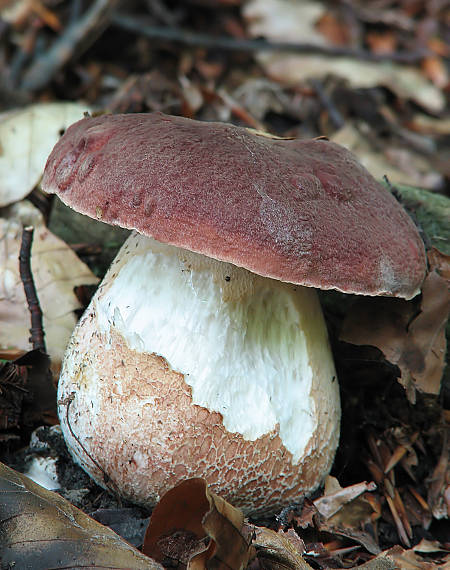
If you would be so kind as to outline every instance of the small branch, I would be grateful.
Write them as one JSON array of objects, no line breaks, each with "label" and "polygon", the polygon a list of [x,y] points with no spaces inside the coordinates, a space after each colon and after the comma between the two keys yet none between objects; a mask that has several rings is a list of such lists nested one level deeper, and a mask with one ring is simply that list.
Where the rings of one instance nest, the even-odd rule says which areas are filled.
[{"label": "small branch", "polygon": [[39,302],[32,274],[30,258],[31,258],[31,249],[33,238],[34,228],[30,226],[23,228],[22,236],[22,240],[19,257],[19,262],[20,274],[24,289],[28,305],[29,310],[31,314],[31,328],[30,330],[31,336],[30,340],[34,349],[38,349],[46,353],[46,348],[42,320],[42,311]]},{"label": "small branch", "polygon": [[313,87],[316,92],[318,98],[322,105],[327,111],[332,124],[337,129],[343,128],[345,121],[342,115],[336,107],[326,92],[321,82],[316,79],[312,79],[311,83]]},{"label": "small branch", "polygon": [[79,57],[102,33],[109,26],[111,14],[119,0],[96,0],[79,20],[68,26],[64,32],[43,55],[37,58],[24,75],[21,84],[21,88],[27,90],[36,90],[45,87],[58,71],[69,61],[74,57]]},{"label": "small branch", "polygon": [[71,425],[69,417],[69,411],[70,407],[76,396],[76,392],[71,392],[69,396],[62,400],[58,401],[58,405],[66,405],[66,423],[68,428],[71,435],[78,444],[89,459],[94,465],[101,473],[103,478],[103,482],[106,487],[112,492],[116,494],[117,497],[120,501],[120,494],[117,487],[114,482],[109,476],[105,470],[98,462],[89,452],[78,437],[74,432]]},{"label": "small branch", "polygon": [[139,34],[151,39],[183,44],[191,47],[195,47],[246,52],[271,51],[326,55],[332,57],[346,57],[375,62],[386,61],[393,61],[401,63],[414,63],[429,55],[429,51],[425,49],[414,52],[395,52],[379,54],[367,51],[339,47],[285,42],[270,42],[260,39],[239,39],[223,36],[213,36],[172,27],[160,27],[146,24],[145,19],[117,13],[112,16],[112,24],[133,33]]}]

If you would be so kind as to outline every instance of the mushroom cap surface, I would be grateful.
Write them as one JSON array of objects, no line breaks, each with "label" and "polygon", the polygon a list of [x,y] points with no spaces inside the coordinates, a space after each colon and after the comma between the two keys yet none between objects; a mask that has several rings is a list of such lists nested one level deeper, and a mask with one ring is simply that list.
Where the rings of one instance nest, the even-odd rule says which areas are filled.
[{"label": "mushroom cap surface", "polygon": [[164,242],[244,267],[260,275],[307,286],[366,295],[391,295],[409,299],[419,292],[426,268],[424,246],[413,222],[391,194],[376,181],[348,150],[327,140],[286,140],[273,138],[225,123],[210,123],[156,113],[146,114],[110,115],[83,119],[70,127],[56,145],[47,162],[42,185],[45,191],[57,193],[64,202],[83,214],[131,229]]}]

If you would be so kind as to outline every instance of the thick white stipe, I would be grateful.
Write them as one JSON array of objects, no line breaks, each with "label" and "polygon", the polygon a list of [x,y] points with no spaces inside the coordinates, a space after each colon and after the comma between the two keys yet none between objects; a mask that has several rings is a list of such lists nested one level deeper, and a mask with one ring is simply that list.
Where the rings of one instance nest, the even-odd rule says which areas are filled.
[{"label": "thick white stipe", "polygon": [[[110,269],[95,303],[100,330],[108,335],[113,326],[134,350],[162,355],[173,369],[184,374],[186,382],[191,386],[194,403],[221,414],[227,431],[241,433],[247,440],[253,440],[273,430],[279,424],[280,436],[296,462],[300,460],[308,442],[317,427],[317,417],[312,391],[329,384],[335,372],[328,346],[325,326],[315,291],[257,276],[244,269],[154,241],[135,234],[129,240]],[[313,380],[313,372],[322,376]]]}]

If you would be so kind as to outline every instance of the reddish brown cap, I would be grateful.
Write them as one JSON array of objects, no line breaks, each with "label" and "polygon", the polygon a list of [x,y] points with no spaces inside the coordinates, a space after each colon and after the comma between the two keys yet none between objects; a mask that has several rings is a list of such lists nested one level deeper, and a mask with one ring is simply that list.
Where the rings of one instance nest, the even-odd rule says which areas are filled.
[{"label": "reddish brown cap", "polygon": [[412,221],[395,199],[363,168],[349,151],[327,140],[279,140],[227,124],[202,122],[155,113],[149,114],[111,115],[84,119],[71,126],[57,144],[48,159],[42,184],[45,191],[57,193],[64,202],[78,211],[106,222],[132,229],[159,240],[244,267],[256,273],[284,281],[325,289],[335,288],[344,292],[371,295],[391,295],[409,298],[417,293],[424,277],[426,264],[423,244]]}]

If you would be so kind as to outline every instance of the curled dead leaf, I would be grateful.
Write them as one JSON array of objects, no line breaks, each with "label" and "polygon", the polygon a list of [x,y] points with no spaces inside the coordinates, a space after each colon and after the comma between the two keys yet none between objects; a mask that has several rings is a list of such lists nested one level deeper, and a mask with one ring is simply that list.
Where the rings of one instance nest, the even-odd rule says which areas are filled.
[{"label": "curled dead leaf", "polygon": [[337,479],[328,475],[325,485],[324,495],[313,501],[321,516],[317,521],[319,530],[350,539],[352,542],[356,542],[361,545],[372,554],[378,554],[380,550],[371,533],[361,529],[367,527],[374,519],[378,518],[376,507],[369,492],[376,490],[377,486],[372,482],[368,483],[364,481],[347,487],[342,488]]},{"label": "curled dead leaf", "polygon": [[362,299],[357,301],[345,319],[340,336],[341,340],[357,345],[368,345],[377,347],[389,362],[398,366],[401,373],[400,382],[405,387],[410,401],[415,402],[415,389],[430,394],[439,394],[440,383],[445,363],[446,342],[445,329],[450,309],[450,294],[446,280],[434,270],[427,275],[422,288],[422,297],[418,314],[415,303],[396,299]]},{"label": "curled dead leaf", "polygon": [[352,485],[348,487],[342,488],[336,479],[330,476],[328,476],[325,487],[325,492],[323,496],[315,500],[314,503],[319,512],[325,519],[329,519],[333,517],[347,505],[367,491],[372,491],[376,489],[375,483],[371,482],[372,483],[363,482]]},{"label": "curled dead leaf", "polygon": [[251,527],[254,535],[253,543],[257,552],[257,558],[260,566],[266,570],[310,570],[311,566],[302,558],[306,550],[305,545],[302,540],[293,529],[276,532],[267,527]]},{"label": "curled dead leaf", "polygon": [[177,563],[179,568],[186,567],[193,570],[208,568],[244,569],[256,553],[250,543],[250,537],[245,535],[243,513],[209,490],[205,479],[193,478],[184,481],[166,493],[153,511],[144,541],[143,552],[162,563],[169,561],[172,565]]}]

